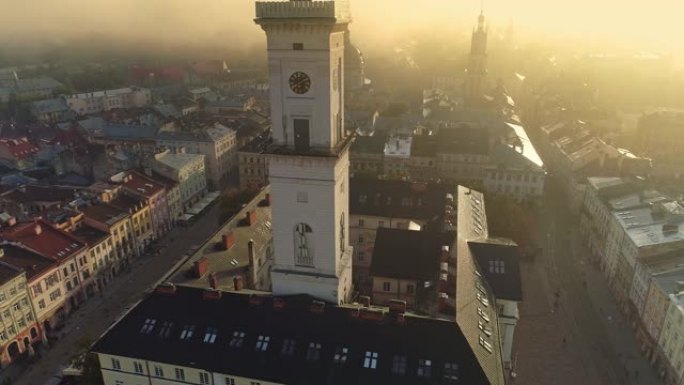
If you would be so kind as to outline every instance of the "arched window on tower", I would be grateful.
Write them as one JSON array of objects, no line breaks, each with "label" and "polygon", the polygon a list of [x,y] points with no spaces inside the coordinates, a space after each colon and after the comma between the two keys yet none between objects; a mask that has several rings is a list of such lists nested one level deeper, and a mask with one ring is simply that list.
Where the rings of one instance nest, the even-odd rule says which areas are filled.
[{"label": "arched window on tower", "polygon": [[311,227],[303,222],[296,225],[294,230],[295,264],[299,266],[313,266],[313,254],[312,250],[313,232]]}]

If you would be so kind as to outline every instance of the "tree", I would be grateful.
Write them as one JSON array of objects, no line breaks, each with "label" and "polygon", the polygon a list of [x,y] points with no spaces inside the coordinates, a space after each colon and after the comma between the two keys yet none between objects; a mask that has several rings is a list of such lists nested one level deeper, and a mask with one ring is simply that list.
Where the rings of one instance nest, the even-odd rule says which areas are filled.
[{"label": "tree", "polygon": [[77,380],[77,385],[105,385],[101,374],[101,370],[98,357],[96,353],[89,352],[84,354],[81,362],[82,366],[82,374]]}]

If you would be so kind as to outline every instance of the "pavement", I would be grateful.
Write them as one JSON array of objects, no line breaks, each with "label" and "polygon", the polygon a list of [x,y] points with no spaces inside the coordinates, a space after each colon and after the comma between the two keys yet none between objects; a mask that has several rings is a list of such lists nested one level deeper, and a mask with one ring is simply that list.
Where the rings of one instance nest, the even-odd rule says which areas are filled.
[{"label": "pavement", "polygon": [[121,274],[106,287],[100,296],[93,297],[69,317],[58,341],[50,348],[43,349],[41,358],[36,362],[28,366],[20,373],[15,373],[12,379],[12,385],[33,385],[46,384],[57,373],[70,358],[79,353],[84,341],[94,342],[117,320],[138,302],[173,267],[192,253],[191,249],[200,245],[218,229],[217,223],[220,208],[220,204],[213,204],[191,227],[173,229],[160,241],[160,245],[166,246],[165,251],[157,256],[143,256],[134,260],[130,271]]},{"label": "pavement", "polygon": [[545,249],[534,260],[524,262],[521,267],[524,300],[520,306],[520,320],[516,329],[514,345],[514,369],[517,375],[514,384],[537,385],[593,384],[600,385],[657,385],[662,384],[649,364],[639,351],[634,333],[620,312],[599,269],[588,262],[590,254],[578,232],[578,224],[565,205],[561,193],[551,179],[548,186],[543,210],[540,210],[537,233],[538,243]]}]

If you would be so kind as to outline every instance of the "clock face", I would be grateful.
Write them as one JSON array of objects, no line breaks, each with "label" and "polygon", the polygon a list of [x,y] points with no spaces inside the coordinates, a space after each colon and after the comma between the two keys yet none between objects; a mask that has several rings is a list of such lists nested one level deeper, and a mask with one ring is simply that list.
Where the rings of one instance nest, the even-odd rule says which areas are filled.
[{"label": "clock face", "polygon": [[297,94],[304,94],[308,92],[310,88],[311,84],[311,79],[306,73],[298,71],[292,74],[289,79],[289,84],[292,91]]}]

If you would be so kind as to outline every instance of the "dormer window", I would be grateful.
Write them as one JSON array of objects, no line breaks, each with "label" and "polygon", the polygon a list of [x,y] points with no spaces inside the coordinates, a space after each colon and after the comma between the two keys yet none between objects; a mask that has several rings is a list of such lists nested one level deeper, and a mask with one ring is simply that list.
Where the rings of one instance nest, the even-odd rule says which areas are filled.
[{"label": "dormer window", "polygon": [[186,325],[182,331],[180,337],[181,340],[190,340],[194,332],[195,326],[193,325]]},{"label": "dormer window", "polygon": [[366,351],[363,363],[363,367],[365,368],[372,369],[376,369],[377,365],[378,357],[378,352]]},{"label": "dormer window", "polygon": [[500,260],[490,260],[488,264],[489,270],[492,273],[500,274],[504,274],[505,272],[505,268],[504,261]]},{"label": "dormer window", "polygon": [[146,319],[140,331],[141,334],[150,334],[153,329],[155,324],[156,324],[156,320],[147,318],[149,319]]},{"label": "dormer window", "polygon": [[490,319],[488,315],[482,308],[478,307],[477,310],[478,315],[485,321],[488,322],[490,321]]},{"label": "dormer window", "polygon": [[162,325],[162,327],[159,333],[159,337],[163,337],[164,338],[168,337],[170,333],[173,326],[173,323],[168,321],[165,321]]},{"label": "dormer window", "polygon": [[478,327],[485,335],[490,336],[491,336],[492,332],[491,330],[483,320],[478,320]]},{"label": "dormer window", "polygon": [[485,307],[489,306],[489,301],[482,293],[478,292],[477,291],[476,296],[479,302],[483,304]]},{"label": "dormer window", "polygon": [[217,329],[212,327],[208,327],[206,330],[205,335],[203,341],[204,343],[208,343],[212,344],[215,342],[217,335],[218,330]]},{"label": "dormer window", "polygon": [[345,364],[347,360],[348,352],[348,348],[344,347],[337,347],[333,359],[336,364]]},{"label": "dormer window", "polygon": [[479,337],[479,343],[487,352],[491,353],[493,352],[493,348],[491,342],[489,342],[485,336],[481,335]]},{"label": "dormer window", "polygon": [[257,340],[255,348],[256,351],[266,351],[269,343],[270,341],[270,336],[266,336],[260,335]]},{"label": "dormer window", "polygon": [[393,359],[392,370],[392,374],[404,375],[406,371],[406,367],[407,359],[405,355],[395,355]]},{"label": "dormer window", "polygon": [[291,356],[294,354],[294,350],[296,345],[296,341],[292,339],[285,339],[282,346],[281,353],[284,356]]},{"label": "dormer window", "polygon": [[417,371],[417,375],[420,377],[429,377],[431,376],[431,372],[432,364],[431,360],[421,359],[420,358]]},{"label": "dormer window", "polygon": [[231,341],[229,342],[229,346],[234,348],[238,348],[242,346],[244,340],[245,334],[244,332],[236,331],[233,334]]},{"label": "dormer window", "polygon": [[309,345],[307,352],[307,361],[311,362],[318,361],[320,358],[321,344],[312,342]]}]

